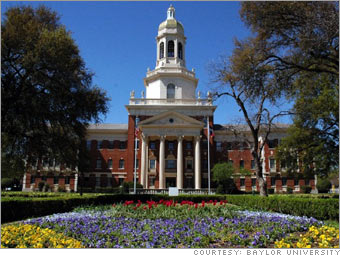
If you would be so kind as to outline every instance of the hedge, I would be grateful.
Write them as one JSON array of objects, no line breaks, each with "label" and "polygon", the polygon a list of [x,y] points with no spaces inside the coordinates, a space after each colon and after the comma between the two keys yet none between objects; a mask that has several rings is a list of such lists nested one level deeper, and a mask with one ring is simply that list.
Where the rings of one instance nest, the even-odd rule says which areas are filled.
[{"label": "hedge", "polygon": [[175,197],[170,197],[167,195],[143,195],[121,194],[85,194],[81,196],[78,194],[72,194],[72,195],[44,197],[3,197],[1,204],[1,222],[3,223],[30,218],[71,211],[76,207],[87,205],[98,205],[118,203],[128,200],[140,200],[143,202],[150,200],[158,201],[162,199],[171,199],[180,202],[183,200],[189,200],[195,202],[214,200],[226,200],[230,203],[236,205],[249,209],[278,212],[292,215],[301,216],[313,217],[320,220],[339,220],[339,199],[330,198],[326,199],[308,198],[295,197],[282,195],[272,195],[268,197],[261,197],[257,195],[182,195]]},{"label": "hedge", "polygon": [[295,197],[282,195],[273,195],[266,197],[257,196],[249,195],[227,195],[226,199],[229,203],[244,207],[250,209],[266,211],[272,211],[291,215],[313,217],[320,220],[335,220],[339,221],[339,199],[332,198],[324,199]]}]

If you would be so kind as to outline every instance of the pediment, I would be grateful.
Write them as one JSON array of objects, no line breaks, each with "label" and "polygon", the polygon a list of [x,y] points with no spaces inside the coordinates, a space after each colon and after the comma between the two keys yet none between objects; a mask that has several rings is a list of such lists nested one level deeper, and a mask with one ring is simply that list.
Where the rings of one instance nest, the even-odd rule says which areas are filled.
[{"label": "pediment", "polygon": [[154,116],[139,123],[139,127],[143,128],[152,127],[158,127],[160,128],[165,127],[169,128],[174,127],[172,128],[190,127],[203,128],[204,124],[204,123],[193,118],[173,111],[169,111]]}]

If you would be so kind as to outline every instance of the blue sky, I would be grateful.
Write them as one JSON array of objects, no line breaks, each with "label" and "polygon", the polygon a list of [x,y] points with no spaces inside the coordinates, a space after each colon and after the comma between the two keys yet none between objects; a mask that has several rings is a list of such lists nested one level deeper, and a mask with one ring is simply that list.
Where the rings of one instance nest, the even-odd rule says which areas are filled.
[{"label": "blue sky", "polygon": [[[199,80],[198,89],[205,93],[212,87],[207,68],[208,63],[215,60],[221,54],[230,55],[233,49],[233,38],[241,39],[249,36],[250,32],[242,22],[239,16],[240,2],[185,2],[177,1],[145,2],[62,2],[1,2],[1,10],[2,14],[10,7],[23,4],[35,7],[43,4],[60,14],[61,21],[71,33],[80,50],[81,55],[85,61],[87,68],[95,73],[94,83],[105,90],[111,99],[109,113],[101,119],[105,123],[127,123],[128,119],[124,105],[128,104],[130,91],[135,90],[136,97],[140,97],[141,91],[144,90],[143,79],[146,74],[147,68],[154,69],[156,62],[156,43],[155,38],[157,34],[159,24],[166,19],[166,11],[171,3],[176,9],[176,19],[182,22],[187,39],[186,48],[186,65],[189,70],[195,68],[196,76]],[[222,98],[215,102],[217,106],[214,122],[220,124],[231,123],[237,118],[241,116],[237,106],[230,98]]]}]

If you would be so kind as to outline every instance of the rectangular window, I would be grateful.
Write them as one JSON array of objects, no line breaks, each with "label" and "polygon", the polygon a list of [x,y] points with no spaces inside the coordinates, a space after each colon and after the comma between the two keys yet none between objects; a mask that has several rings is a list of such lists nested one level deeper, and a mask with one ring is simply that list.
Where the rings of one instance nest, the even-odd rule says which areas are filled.
[{"label": "rectangular window", "polygon": [[278,143],[278,139],[274,139],[272,140],[268,140],[268,144],[269,148],[273,148],[277,147]]},{"label": "rectangular window", "polygon": [[119,178],[118,181],[120,187],[123,183],[124,181],[124,178]]},{"label": "rectangular window", "polygon": [[119,149],[123,150],[126,149],[126,141],[120,141]]},{"label": "rectangular window", "polygon": [[44,158],[43,163],[43,167],[48,167],[49,163],[49,162],[48,158]]},{"label": "rectangular window", "polygon": [[286,186],[287,184],[287,179],[288,178],[284,177],[282,179],[282,186]]},{"label": "rectangular window", "polygon": [[139,169],[139,159],[136,159],[136,169]]},{"label": "rectangular window", "polygon": [[65,184],[68,184],[66,185],[70,184],[70,176],[66,176],[65,179]]},{"label": "rectangular window", "polygon": [[109,141],[108,149],[109,148],[110,149],[114,149],[114,141]]},{"label": "rectangular window", "polygon": [[176,167],[176,160],[166,160],[166,168],[169,169],[175,169]]},{"label": "rectangular window", "polygon": [[240,181],[240,186],[243,187],[245,186],[245,179],[241,178]]},{"label": "rectangular window", "polygon": [[186,161],[186,169],[192,170],[193,168],[193,160],[189,159],[187,160]]},{"label": "rectangular window", "polygon": [[138,140],[137,140],[136,149],[140,149],[139,148],[140,141]]},{"label": "rectangular window", "polygon": [[35,176],[31,176],[31,184],[34,184],[35,182]]},{"label": "rectangular window", "polygon": [[255,160],[251,160],[251,169],[255,169]]},{"label": "rectangular window", "polygon": [[271,178],[271,186],[275,186],[276,184],[276,178],[272,177]]},{"label": "rectangular window", "polygon": [[42,176],[42,181],[47,181],[47,176]]},{"label": "rectangular window", "polygon": [[89,152],[91,149],[91,140],[87,140],[86,143],[86,147]]},{"label": "rectangular window", "polygon": [[125,163],[124,159],[120,159],[119,162],[119,169],[124,169],[124,163]]},{"label": "rectangular window", "polygon": [[168,149],[170,150],[174,150],[174,142],[168,142]]},{"label": "rectangular window", "polygon": [[222,143],[220,142],[216,142],[216,151],[221,152],[222,150]]},{"label": "rectangular window", "polygon": [[256,179],[254,178],[251,179],[252,183],[252,187],[256,187]]},{"label": "rectangular window", "polygon": [[244,160],[240,160],[240,168],[244,168]]},{"label": "rectangular window", "polygon": [[54,179],[54,184],[58,184],[59,179],[58,176],[55,176]]},{"label": "rectangular window", "polygon": [[102,141],[97,141],[97,147],[98,151],[100,149],[102,149]]},{"label": "rectangular window", "polygon": [[151,169],[155,169],[156,167],[156,163],[155,159],[151,159],[149,164],[149,168]]},{"label": "rectangular window", "polygon": [[49,159],[49,167],[53,167],[54,163],[54,160],[53,159]]},{"label": "rectangular window", "polygon": [[226,143],[227,150],[232,150],[233,146],[232,148],[232,143],[231,142],[227,142],[227,145]]},{"label": "rectangular window", "polygon": [[299,185],[299,180],[298,179],[294,179],[294,185],[297,186]]},{"label": "rectangular window", "polygon": [[108,168],[111,169],[113,168],[113,163],[112,159],[108,159]]},{"label": "rectangular window", "polygon": [[151,186],[155,186],[155,177],[154,176],[150,176],[149,179],[149,185]]},{"label": "rectangular window", "polygon": [[149,146],[151,150],[155,150],[156,148],[156,143],[154,142],[150,142]]},{"label": "rectangular window", "polygon": [[101,159],[97,159],[96,163],[96,167],[97,169],[101,169],[102,165],[102,163]]},{"label": "rectangular window", "polygon": [[305,185],[308,186],[310,185],[310,180],[308,179],[305,180]]},{"label": "rectangular window", "polygon": [[273,160],[271,157],[269,164],[270,169],[271,171],[275,171],[276,167],[276,163],[274,158]]},{"label": "rectangular window", "polygon": [[192,148],[192,143],[190,142],[186,142],[186,149],[191,150]]}]

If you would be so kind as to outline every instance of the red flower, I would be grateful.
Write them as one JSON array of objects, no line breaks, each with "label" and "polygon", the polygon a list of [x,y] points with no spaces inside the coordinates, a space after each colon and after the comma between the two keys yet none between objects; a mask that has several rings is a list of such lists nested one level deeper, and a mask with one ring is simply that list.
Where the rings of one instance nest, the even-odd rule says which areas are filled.
[{"label": "red flower", "polygon": [[133,210],[136,210],[137,208],[138,207],[133,207]]},{"label": "red flower", "polygon": [[142,208],[145,210],[148,208],[145,206]]},{"label": "red flower", "polygon": [[195,203],[195,207],[197,210],[198,205],[199,204]]},{"label": "red flower", "polygon": [[117,205],[113,204],[112,203],[112,207],[115,207]]}]

